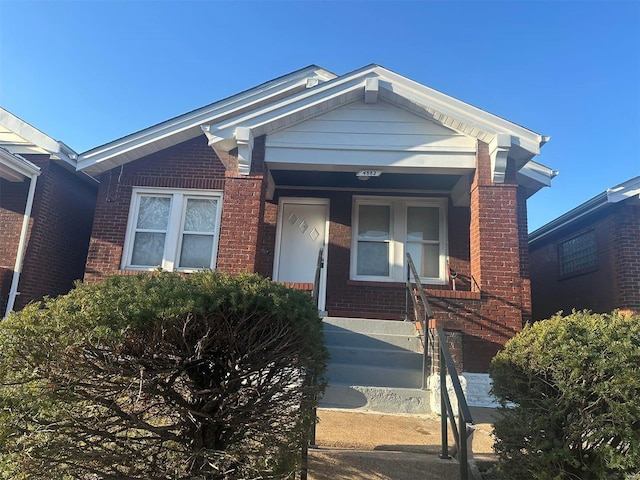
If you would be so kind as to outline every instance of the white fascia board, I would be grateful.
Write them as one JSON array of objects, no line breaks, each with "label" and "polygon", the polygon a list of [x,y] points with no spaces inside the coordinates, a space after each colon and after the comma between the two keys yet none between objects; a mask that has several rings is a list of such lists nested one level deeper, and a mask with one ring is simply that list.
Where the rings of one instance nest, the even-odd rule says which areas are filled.
[{"label": "white fascia board", "polygon": [[36,165],[23,158],[13,154],[3,148],[0,148],[0,165],[18,174],[23,177],[30,177],[34,175],[40,175],[41,169]]},{"label": "white fascia board", "polygon": [[[55,140],[16,116],[4,109],[0,107],[0,124],[12,132],[23,140],[16,145],[20,149],[31,145],[49,154],[52,158],[61,160],[70,165],[75,169],[77,156],[76,152],[62,142]],[[5,145],[6,149],[11,150],[11,145]]]},{"label": "white fascia board", "polygon": [[307,79],[311,76],[320,79],[325,82],[335,78],[335,74],[315,66],[304,69],[274,80],[185,114],[87,151],[81,154],[78,161],[78,171],[125,153],[132,151],[156,141],[190,129],[194,129],[193,138],[201,134],[200,126],[217,119],[229,116],[235,111],[249,109],[258,104],[266,102],[273,98],[300,87],[306,86]]},{"label": "white fascia board", "polygon": [[640,196],[640,175],[627,181],[621,184],[606,190],[607,199],[609,203],[616,203],[635,196]]},{"label": "white fascia board", "polygon": [[[368,78],[375,78],[380,95],[394,103],[394,98],[401,98],[406,102],[423,108],[430,118],[466,135],[472,136],[488,142],[497,134],[511,135],[512,143],[531,152],[532,156],[540,153],[540,146],[546,142],[549,138],[429,88],[378,66],[368,66],[332,80],[309,91],[303,92],[245,115],[231,118],[227,121],[208,125],[207,135],[211,145],[232,138],[235,128],[239,126],[251,128],[256,136],[275,131],[324,112],[313,107],[328,101],[337,100],[350,92],[361,90],[361,96],[365,97],[365,86]],[[300,118],[288,121],[285,117],[300,113]],[[334,107],[340,106],[339,101]]]},{"label": "white fascia board", "polygon": [[237,127],[246,127],[251,129],[255,137],[279,130],[308,119],[325,112],[364,97],[364,86],[366,78],[371,77],[371,68],[352,76],[339,77],[331,81],[264,107],[230,119],[203,127],[211,145],[216,144],[233,136]]},{"label": "white fascia board", "polygon": [[287,149],[267,148],[265,156],[265,162],[271,170],[277,170],[355,171],[367,167],[381,169],[385,172],[406,173],[416,172],[429,173],[443,172],[454,173],[459,175],[474,172],[476,164],[475,153],[460,153],[456,154],[446,153],[439,154],[435,153],[423,154],[419,152],[364,150],[355,151],[324,149]]},{"label": "white fascia board", "polygon": [[551,187],[551,180],[557,176],[559,172],[534,161],[529,161],[517,172],[528,178],[539,183],[543,186]]},{"label": "white fascia board", "polygon": [[633,178],[614,187],[610,188],[566,213],[537,229],[529,235],[529,244],[532,245],[556,231],[576,221],[605,207],[610,204],[625,200],[640,194],[640,176]]},{"label": "white fascia board", "polygon": [[[372,70],[384,80],[379,85],[380,90],[386,89],[418,104],[423,105],[464,124],[492,134],[505,133],[514,136],[519,145],[536,155],[540,153],[540,147],[550,139],[544,136],[492,114],[411,80],[381,67],[376,67]],[[466,133],[458,127],[453,129]]]}]

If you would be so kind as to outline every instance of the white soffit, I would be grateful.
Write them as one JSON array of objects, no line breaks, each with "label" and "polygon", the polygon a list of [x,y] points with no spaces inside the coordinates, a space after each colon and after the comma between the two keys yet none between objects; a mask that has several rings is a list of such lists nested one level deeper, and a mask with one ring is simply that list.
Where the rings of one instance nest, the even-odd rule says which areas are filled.
[{"label": "white soffit", "polygon": [[[203,127],[210,144],[228,150],[235,148],[235,130],[240,127],[252,129],[254,136],[273,133],[331,110],[362,99],[368,104],[383,100],[463,134],[490,143],[499,135],[501,139],[508,139],[509,146],[522,165],[539,153],[541,147],[549,138],[405,78],[375,64],[336,78],[311,90],[305,91],[271,104]],[[500,144],[502,149],[508,146]]]},{"label": "white soffit", "polygon": [[550,187],[552,179],[560,173],[534,161],[528,161],[517,173],[517,178],[518,184],[523,185],[527,191],[527,197],[529,197],[544,187]]},{"label": "white soffit", "polygon": [[377,65],[370,65],[338,77],[316,66],[311,66],[236,95],[81,154],[78,163],[78,169],[93,174],[100,173],[189,139],[196,137],[204,131],[210,145],[228,151],[238,146],[236,135],[241,131],[243,156],[248,156],[242,166],[247,172],[250,168],[251,138],[274,133],[332,110],[361,100],[369,104],[384,101],[470,137],[492,144],[498,134],[510,145],[499,144],[492,155],[498,182],[503,172],[506,155],[517,160],[517,165],[521,167],[534,157],[548,138],[532,131],[429,88]]},{"label": "white soffit", "polygon": [[75,169],[77,154],[69,147],[62,142],[55,140],[16,116],[4,109],[0,107],[0,146],[10,152],[16,154],[47,154],[54,159],[61,160]]},{"label": "white soffit", "polygon": [[21,182],[34,175],[40,175],[40,168],[34,164],[21,157],[18,155],[12,153],[5,149],[0,147],[0,177],[11,182]]},{"label": "white soffit", "polygon": [[82,153],[79,157],[78,168],[92,174],[97,174],[196,137],[202,134],[201,125],[214,121],[218,121],[240,113],[253,110],[299,91],[308,89],[315,81],[326,82],[336,77],[336,75],[322,68],[312,65],[198,109]]}]

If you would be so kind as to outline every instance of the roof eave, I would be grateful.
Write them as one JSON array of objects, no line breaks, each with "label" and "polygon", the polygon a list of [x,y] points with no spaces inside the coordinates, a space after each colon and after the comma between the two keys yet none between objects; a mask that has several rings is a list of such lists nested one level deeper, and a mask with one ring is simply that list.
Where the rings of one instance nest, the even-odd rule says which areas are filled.
[{"label": "roof eave", "polygon": [[[40,175],[41,169],[36,165],[20,156],[21,155],[14,154],[0,146],[0,166],[1,166],[15,172],[15,176],[13,181],[17,181],[21,177],[22,179]],[[5,178],[4,176],[0,175],[0,177]]]},{"label": "roof eave", "polygon": [[337,76],[333,73],[314,65],[312,65],[269,81],[257,86],[187,113],[181,115],[92,149],[80,154],[77,166],[78,170],[85,170],[90,173],[97,174],[114,167],[110,164],[106,168],[99,163],[109,163],[108,160],[129,153],[132,160],[136,157],[130,153],[156,141],[185,131],[193,130],[190,135],[192,139],[203,133],[199,125],[214,121],[234,111],[249,108],[254,104],[258,104],[306,85],[307,80],[311,77],[324,81],[329,81]]},{"label": "roof eave", "polygon": [[640,176],[633,178],[614,187],[610,188],[548,223],[537,229],[529,235],[529,244],[532,245],[547,237],[558,230],[576,222],[588,215],[593,214],[611,204],[616,203],[635,196],[640,197]]}]

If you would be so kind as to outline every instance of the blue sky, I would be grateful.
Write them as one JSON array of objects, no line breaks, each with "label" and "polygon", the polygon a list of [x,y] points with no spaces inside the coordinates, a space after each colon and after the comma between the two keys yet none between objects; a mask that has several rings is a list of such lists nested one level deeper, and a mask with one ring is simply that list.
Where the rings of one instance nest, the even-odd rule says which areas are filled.
[{"label": "blue sky", "polygon": [[314,63],[340,75],[372,62],[552,138],[536,160],[561,172],[550,187],[529,199],[529,229],[534,229],[602,191],[640,173],[640,1],[472,1],[394,1],[262,1],[0,1],[0,105],[51,136],[81,152]]}]

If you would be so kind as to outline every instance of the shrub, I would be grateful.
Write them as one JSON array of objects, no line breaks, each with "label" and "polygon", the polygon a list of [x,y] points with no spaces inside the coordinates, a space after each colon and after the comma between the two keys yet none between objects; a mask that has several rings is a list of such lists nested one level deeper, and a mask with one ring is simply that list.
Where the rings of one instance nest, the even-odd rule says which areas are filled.
[{"label": "shrub", "polygon": [[621,479],[640,471],[640,318],[620,315],[617,311],[605,316],[584,311],[563,317],[559,315],[527,327],[507,344],[491,363],[493,391],[501,404],[502,417],[495,422],[496,450],[499,455],[499,469],[505,479],[533,478],[542,480],[587,479]]},{"label": "shrub", "polygon": [[29,306],[0,323],[0,479],[179,479],[290,478],[298,465],[301,443],[306,440],[311,419],[310,388],[304,381],[307,372],[315,372],[322,381],[327,356],[317,311],[308,295],[251,275],[234,278],[210,272],[184,276],[168,273],[115,276],[95,284],[82,284],[67,295]]}]

